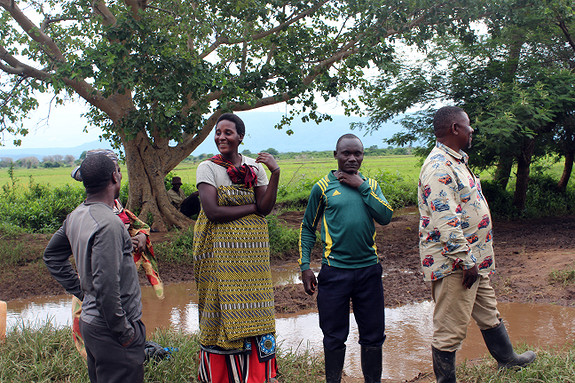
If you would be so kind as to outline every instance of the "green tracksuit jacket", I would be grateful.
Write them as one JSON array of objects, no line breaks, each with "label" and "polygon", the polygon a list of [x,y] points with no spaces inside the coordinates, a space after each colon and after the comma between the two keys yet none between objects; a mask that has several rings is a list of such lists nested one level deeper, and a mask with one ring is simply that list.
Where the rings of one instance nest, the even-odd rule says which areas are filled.
[{"label": "green tracksuit jacket", "polygon": [[323,252],[322,263],[335,267],[351,269],[366,267],[378,263],[377,251],[375,240],[375,226],[374,221],[384,225],[390,222],[393,210],[383,195],[376,180],[359,175],[365,180],[357,189],[339,182],[332,171],[313,186],[300,231],[299,249],[300,253],[299,262],[301,271],[309,269],[310,254],[316,238],[315,232],[317,225],[321,220],[321,239],[323,243]]}]

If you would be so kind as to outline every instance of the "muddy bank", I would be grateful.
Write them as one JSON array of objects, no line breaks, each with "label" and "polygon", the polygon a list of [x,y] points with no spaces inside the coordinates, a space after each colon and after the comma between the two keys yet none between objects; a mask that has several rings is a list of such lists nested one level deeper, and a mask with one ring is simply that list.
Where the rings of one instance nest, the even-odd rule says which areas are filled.
[{"label": "muddy bank", "polygon": [[[575,307],[575,284],[555,283],[548,277],[553,270],[575,269],[575,216],[506,222],[494,221],[494,237],[497,271],[492,280],[500,301],[546,303]],[[405,209],[397,212],[390,225],[378,228],[377,244],[385,274],[384,283],[386,306],[391,307],[430,299],[429,285],[423,282],[419,268],[418,241],[418,217],[414,209]],[[49,239],[50,235],[27,235],[16,238],[3,238],[24,254],[24,260],[0,271],[0,300],[6,301],[38,295],[59,295],[64,291],[50,276],[41,262],[42,252]],[[297,312],[315,306],[315,297],[306,296],[301,285],[288,285],[275,288],[277,312]],[[191,280],[193,276],[191,267],[177,266],[162,262],[162,254],[157,254],[160,265],[160,274],[166,284]],[[287,212],[280,217],[291,227],[299,227],[303,212]],[[275,268],[287,262],[294,262],[297,256],[295,252],[287,259],[272,262]],[[169,235],[154,232],[152,239],[156,242],[169,239]],[[319,248],[314,255],[314,259],[320,260]],[[142,284],[147,284],[142,274]]]}]

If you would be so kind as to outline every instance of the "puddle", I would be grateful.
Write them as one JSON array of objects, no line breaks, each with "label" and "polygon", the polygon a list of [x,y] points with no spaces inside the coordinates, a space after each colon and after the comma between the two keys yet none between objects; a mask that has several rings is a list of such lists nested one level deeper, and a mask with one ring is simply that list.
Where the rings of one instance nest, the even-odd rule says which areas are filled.
[{"label": "puddle", "polygon": [[[384,362],[383,378],[392,381],[410,380],[420,372],[432,370],[430,350],[433,305],[430,301],[385,310],[387,339],[384,345]],[[500,303],[499,308],[507,326],[508,331],[514,344],[525,343],[539,347],[559,346],[575,341],[575,308],[557,306],[511,303]],[[198,330],[198,316],[194,282],[166,285],[166,298],[162,301],[157,300],[151,287],[142,287],[144,310],[143,320],[149,331],[159,328],[171,327],[184,332],[193,332]],[[38,326],[49,320],[57,327],[69,326],[70,322],[70,296],[65,295],[54,297],[37,297],[32,300],[17,300],[8,302],[8,332],[24,322],[31,326]],[[285,349],[301,350],[309,347],[312,351],[322,352],[322,336],[316,311],[295,315],[278,315],[276,322],[278,340]],[[350,316],[351,327],[347,345],[345,368],[346,375],[361,378],[360,357],[357,328],[353,315]],[[457,355],[458,361],[478,358],[488,353],[478,328],[472,323],[462,349]],[[274,275],[275,283],[281,284],[297,282],[298,274],[280,271]]]}]

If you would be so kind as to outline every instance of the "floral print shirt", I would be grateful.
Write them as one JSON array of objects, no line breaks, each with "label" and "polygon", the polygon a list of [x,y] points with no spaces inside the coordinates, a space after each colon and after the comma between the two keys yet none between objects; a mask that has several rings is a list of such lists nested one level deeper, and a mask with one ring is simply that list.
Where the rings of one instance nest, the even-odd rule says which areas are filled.
[{"label": "floral print shirt", "polygon": [[418,189],[418,202],[420,215],[419,236],[420,257],[425,281],[435,281],[458,269],[469,269],[477,264],[480,274],[487,275],[495,269],[492,241],[492,223],[488,205],[483,195],[479,180],[467,166],[468,155],[462,151],[457,152],[438,141],[436,145],[423,164],[420,175]]}]

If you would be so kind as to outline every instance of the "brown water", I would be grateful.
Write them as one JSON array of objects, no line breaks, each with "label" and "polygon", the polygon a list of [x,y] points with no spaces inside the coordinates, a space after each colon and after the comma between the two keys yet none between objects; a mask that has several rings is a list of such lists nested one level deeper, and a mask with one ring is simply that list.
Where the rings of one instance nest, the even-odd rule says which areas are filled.
[{"label": "brown water", "polygon": [[[412,378],[422,371],[431,371],[430,340],[431,342],[433,305],[430,301],[386,310],[386,325],[387,339],[384,345],[384,378],[393,382]],[[508,304],[500,303],[499,308],[506,323],[509,334],[514,344],[526,343],[534,347],[543,347],[560,346],[575,341],[575,308],[546,305],[523,304],[513,303]],[[156,299],[152,289],[147,287],[142,289],[144,309],[144,321],[149,331],[159,328],[171,327],[186,332],[196,331],[198,327],[198,317],[194,282],[166,285],[166,299],[162,301]],[[70,324],[70,296],[59,296],[57,297],[38,297],[31,300],[18,300],[8,302],[8,330],[13,329],[24,321],[36,326],[49,320],[56,326],[65,326]],[[322,352],[322,336],[316,311],[295,315],[278,315],[276,322],[278,340],[284,349],[291,348],[295,350],[309,348],[316,352]],[[345,371],[348,376],[361,377],[360,362],[357,328],[352,314],[350,333],[347,344]],[[472,323],[462,349],[457,355],[458,361],[477,358],[488,353],[477,327]],[[275,283],[297,283],[297,274],[286,271],[275,273]]]}]

